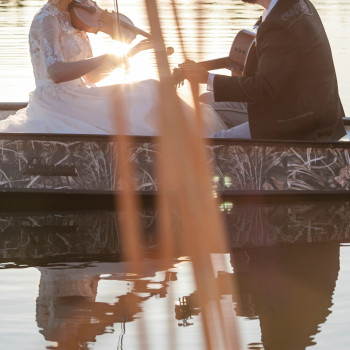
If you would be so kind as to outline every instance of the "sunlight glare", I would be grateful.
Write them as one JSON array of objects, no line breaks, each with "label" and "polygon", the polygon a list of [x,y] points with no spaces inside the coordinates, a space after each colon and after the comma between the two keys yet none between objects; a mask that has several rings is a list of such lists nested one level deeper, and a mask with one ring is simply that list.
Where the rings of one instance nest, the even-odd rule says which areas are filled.
[{"label": "sunlight glare", "polygon": [[[130,83],[148,79],[158,79],[158,74],[153,62],[154,62],[154,50],[145,50],[147,51],[142,51],[129,59],[129,67],[121,67],[115,70],[111,75],[100,81],[97,85],[100,86],[125,83]],[[109,39],[103,32],[96,35],[89,35],[94,55],[101,55],[109,53],[119,56],[125,55],[131,47],[137,44],[143,38],[136,38],[130,45]]]}]

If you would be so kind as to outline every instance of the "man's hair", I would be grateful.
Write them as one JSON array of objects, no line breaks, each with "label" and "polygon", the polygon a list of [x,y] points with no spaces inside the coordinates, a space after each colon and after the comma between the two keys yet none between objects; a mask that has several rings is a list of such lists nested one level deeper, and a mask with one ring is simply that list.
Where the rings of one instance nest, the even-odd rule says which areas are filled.
[{"label": "man's hair", "polygon": [[243,2],[250,3],[254,4],[257,3],[257,0],[242,0]]}]

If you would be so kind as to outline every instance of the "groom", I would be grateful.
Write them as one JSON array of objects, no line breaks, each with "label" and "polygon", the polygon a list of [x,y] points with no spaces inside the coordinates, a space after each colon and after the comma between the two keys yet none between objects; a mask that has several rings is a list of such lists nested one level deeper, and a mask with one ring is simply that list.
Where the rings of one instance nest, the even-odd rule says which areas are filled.
[{"label": "groom", "polygon": [[265,8],[262,22],[257,30],[256,45],[257,65],[256,72],[253,76],[241,77],[209,74],[205,69],[193,62],[184,62],[183,69],[185,78],[194,83],[206,83],[208,91],[213,91],[215,102],[232,101],[240,103],[238,106],[242,113],[242,106],[247,106],[248,122],[242,124],[214,135],[214,137],[293,140],[337,140],[346,134],[342,120],[344,113],[339,96],[336,75],[329,43],[320,18],[315,8],[309,0],[241,0],[250,3],[259,4]]}]

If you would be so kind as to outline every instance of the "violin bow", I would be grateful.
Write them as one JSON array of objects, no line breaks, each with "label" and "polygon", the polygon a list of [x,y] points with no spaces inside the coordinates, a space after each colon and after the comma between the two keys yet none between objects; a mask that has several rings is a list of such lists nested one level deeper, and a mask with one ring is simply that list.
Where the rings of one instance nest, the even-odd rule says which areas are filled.
[{"label": "violin bow", "polygon": [[119,11],[118,0],[114,0],[114,9],[116,14],[115,25],[116,23],[117,37],[117,41],[120,41],[121,39],[121,29],[120,20]]}]

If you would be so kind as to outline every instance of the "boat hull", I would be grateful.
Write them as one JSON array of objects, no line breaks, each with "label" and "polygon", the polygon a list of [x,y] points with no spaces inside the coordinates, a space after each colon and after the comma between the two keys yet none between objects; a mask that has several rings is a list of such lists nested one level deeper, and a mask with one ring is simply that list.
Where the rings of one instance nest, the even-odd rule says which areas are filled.
[{"label": "boat hull", "polygon": [[[291,194],[299,191],[311,193],[346,193],[350,186],[350,165],[349,144],[345,142],[323,143],[315,143],[232,140],[208,140],[207,151],[213,170],[213,189],[222,194],[231,194],[265,192],[287,193]],[[119,175],[120,160],[118,153],[119,136],[76,135],[9,134],[0,134],[0,192],[21,192],[90,193],[108,194],[122,190]],[[159,152],[159,138],[131,137],[129,144],[129,161],[133,163],[136,169],[135,180],[135,191],[142,193],[157,193],[159,186],[159,180],[154,170]]]},{"label": "boat hull", "polygon": [[[216,195],[240,197],[264,196],[337,195],[348,196],[350,187],[350,169],[349,142],[304,142],[219,139],[207,139],[208,158],[212,168],[213,190]],[[4,134],[0,135],[0,196],[19,195],[44,196],[66,195],[112,196],[123,190],[121,183],[119,170],[121,166],[118,148],[120,141],[117,136],[57,134]],[[143,196],[156,195],[160,187],[159,178],[154,170],[159,154],[159,138],[132,136],[129,141],[129,161],[133,163],[135,171],[134,177],[135,191]],[[8,114],[19,108],[25,107],[25,103],[9,103],[0,105],[0,109]]]}]

